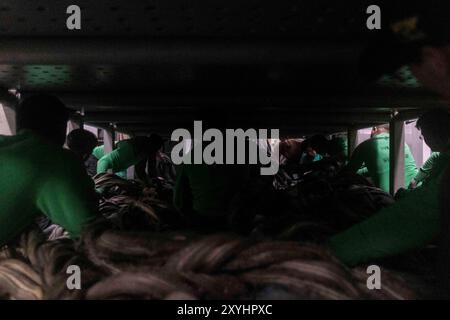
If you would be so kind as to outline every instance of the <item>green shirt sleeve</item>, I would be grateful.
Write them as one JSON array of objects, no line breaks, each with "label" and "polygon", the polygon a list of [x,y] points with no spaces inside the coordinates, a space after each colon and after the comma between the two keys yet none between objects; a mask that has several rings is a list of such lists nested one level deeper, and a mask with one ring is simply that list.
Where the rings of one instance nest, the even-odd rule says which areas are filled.
[{"label": "green shirt sleeve", "polygon": [[60,160],[55,164],[53,174],[46,175],[45,179],[40,184],[36,199],[36,205],[41,212],[48,216],[51,221],[60,225],[68,231],[72,237],[78,237],[80,234],[84,225],[94,220],[97,216],[97,201],[93,182],[87,175],[82,165],[70,157],[68,157],[62,161]]},{"label": "green shirt sleeve", "polygon": [[368,177],[369,176],[369,172],[367,168],[367,167],[364,166],[362,167],[358,170],[357,169],[357,174],[361,175],[365,177]]},{"label": "green shirt sleeve", "polygon": [[111,169],[113,172],[117,172],[128,169],[130,166],[134,165],[139,162],[141,158],[137,156],[134,150],[132,143],[123,141],[118,148],[100,158],[97,164],[97,173],[102,173],[106,172]]},{"label": "green shirt sleeve", "polygon": [[433,152],[427,160],[419,170],[415,177],[414,176],[414,180],[418,183],[422,182],[429,176],[435,162],[439,156],[439,152]]},{"label": "green shirt sleeve", "polygon": [[97,160],[101,159],[104,155],[104,145],[100,145],[102,146],[98,146],[93,149],[92,154]]},{"label": "green shirt sleeve", "polygon": [[97,163],[97,174],[100,173],[104,173],[108,171],[110,168],[112,171],[113,165],[113,159],[111,156],[112,151],[111,153],[104,156],[99,159]]}]

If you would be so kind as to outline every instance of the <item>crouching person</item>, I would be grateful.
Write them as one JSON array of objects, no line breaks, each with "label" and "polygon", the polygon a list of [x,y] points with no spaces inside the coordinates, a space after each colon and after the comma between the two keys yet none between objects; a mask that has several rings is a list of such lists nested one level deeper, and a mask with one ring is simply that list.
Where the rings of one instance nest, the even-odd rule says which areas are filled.
[{"label": "crouching person", "polygon": [[411,250],[420,249],[434,240],[439,235],[441,224],[440,214],[441,210],[439,196],[440,183],[445,170],[450,162],[450,113],[446,110],[436,110],[425,113],[418,121],[417,126],[423,135],[425,143],[435,152],[440,152],[434,163],[427,179],[421,186],[409,192],[394,204],[383,209],[373,216],[365,221],[332,238],[330,244],[333,251],[341,260],[349,265],[355,265],[373,260],[405,253]]},{"label": "crouching person", "polygon": [[35,218],[43,214],[49,218],[52,222],[61,226],[67,230],[72,237],[79,236],[84,225],[96,218],[97,214],[97,200],[92,180],[88,176],[81,162],[69,151],[62,148],[65,141],[66,128],[69,114],[68,109],[55,97],[44,95],[36,95],[28,98],[21,102],[17,109],[17,124],[18,134],[13,136],[0,136],[0,246],[4,245],[20,234],[25,229],[34,222]]}]

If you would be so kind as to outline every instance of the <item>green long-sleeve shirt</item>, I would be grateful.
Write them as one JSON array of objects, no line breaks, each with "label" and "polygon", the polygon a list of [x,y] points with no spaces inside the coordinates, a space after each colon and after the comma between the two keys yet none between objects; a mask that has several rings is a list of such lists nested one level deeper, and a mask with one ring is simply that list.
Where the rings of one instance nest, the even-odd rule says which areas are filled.
[{"label": "green long-sleeve shirt", "polygon": [[428,177],[433,167],[435,162],[439,157],[439,152],[433,152],[427,160],[419,170],[414,179],[417,184],[424,182]]},{"label": "green long-sleeve shirt", "polygon": [[[92,155],[98,160],[99,160],[106,155],[105,154],[104,145],[100,145],[100,146],[95,147],[92,152]],[[120,177],[125,179],[127,178],[127,174],[126,170],[124,170],[119,172],[115,172],[113,173]],[[120,141],[116,143],[116,147],[121,144],[122,141]],[[98,166],[98,162],[97,160],[97,164]]]},{"label": "green long-sleeve shirt", "polygon": [[92,155],[98,160],[102,158],[105,154],[104,147],[104,145],[100,145],[100,146],[95,147],[92,152]]},{"label": "green long-sleeve shirt", "polygon": [[438,197],[440,181],[445,170],[450,163],[450,151],[439,155],[434,164],[426,183],[410,192],[392,205],[383,209],[375,215],[331,239],[330,244],[332,251],[345,263],[349,265],[355,265],[375,259],[396,255],[424,246],[435,238],[439,232],[440,216],[440,210]]},{"label": "green long-sleeve shirt", "polygon": [[95,218],[97,210],[97,201],[92,180],[88,177],[82,164],[68,151],[47,142],[29,131],[25,131],[15,136],[0,136],[0,246],[5,244],[20,233],[25,228],[31,224],[38,215],[44,214],[53,222],[62,226],[74,237],[79,235],[83,226],[88,222]]},{"label": "green long-sleeve shirt", "polygon": [[248,179],[250,172],[248,166],[244,165],[221,165],[193,164],[187,165],[183,164],[177,168],[177,177],[174,192],[174,206],[181,211],[194,212],[202,216],[207,216],[211,217],[224,215],[232,198],[240,189]]},{"label": "green long-sleeve shirt", "polygon": [[[145,158],[145,154],[137,152],[131,140],[122,140],[116,144],[116,149],[100,158],[97,164],[97,173],[102,173],[106,172],[111,169],[115,173],[126,170],[131,166],[135,165]],[[99,149],[95,153],[100,154]]]},{"label": "green long-sleeve shirt", "polygon": [[[376,186],[389,193],[390,170],[389,155],[389,134],[385,133],[382,133],[360,144],[354,151],[351,158],[346,167],[348,170],[356,173],[364,165],[367,169],[368,175]],[[408,186],[411,180],[413,179],[417,172],[415,161],[408,146],[405,143],[405,186]]]},{"label": "green long-sleeve shirt", "polygon": [[[95,147],[92,152],[92,154],[95,158],[99,160],[103,157],[105,156],[105,147],[104,145],[100,145],[100,146]],[[115,143],[115,149],[125,145],[125,144],[129,143],[130,140],[129,139],[127,140],[122,140]]]}]

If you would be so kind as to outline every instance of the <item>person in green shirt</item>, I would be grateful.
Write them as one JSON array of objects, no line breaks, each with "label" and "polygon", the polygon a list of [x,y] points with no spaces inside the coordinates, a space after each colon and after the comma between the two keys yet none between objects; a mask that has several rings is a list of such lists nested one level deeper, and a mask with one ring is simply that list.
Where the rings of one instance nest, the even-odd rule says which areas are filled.
[{"label": "person in green shirt", "polygon": [[104,145],[99,145],[101,146],[97,146],[93,149],[92,154],[97,160],[101,159],[105,154],[104,147]]},{"label": "person in green shirt", "polygon": [[211,165],[203,164],[182,164],[177,169],[177,177],[174,190],[174,207],[190,218],[190,220],[197,228],[211,228],[212,230],[226,226],[225,225],[231,199],[237,194],[248,180],[250,173],[249,165],[235,165],[215,164]]},{"label": "person in green shirt", "polygon": [[66,127],[69,114],[63,103],[53,96],[37,95],[24,99],[16,109],[18,135],[0,137],[0,246],[7,244],[42,215],[47,216],[52,222],[61,226],[68,231],[72,238],[79,236],[84,226],[97,217],[97,207],[98,203],[92,180],[88,177],[82,163],[69,151],[62,148],[65,141]]},{"label": "person in green shirt", "polygon": [[149,137],[141,136],[135,137],[131,139],[119,141],[116,145],[116,149],[100,158],[97,164],[97,173],[103,173],[109,170],[115,173],[126,170],[133,165],[136,166],[136,177],[144,182],[149,182],[145,170],[145,166],[147,159],[156,157],[157,152],[160,150],[163,144],[163,140],[159,135],[153,134]]},{"label": "person in green shirt", "polygon": [[[98,160],[105,156],[104,144],[99,146],[95,147],[92,152],[92,156],[97,160],[95,163],[95,175],[97,172],[97,168]],[[127,179],[127,171],[125,170],[117,172],[112,172],[116,175],[124,179]],[[115,149],[122,141],[126,141],[127,140],[123,140],[121,141],[120,141],[115,144]]]},{"label": "person in green shirt", "polygon": [[421,186],[409,192],[395,203],[381,210],[376,214],[368,219],[333,237],[330,241],[330,246],[335,255],[345,263],[351,266],[377,259],[383,258],[404,253],[424,246],[434,240],[439,234],[441,222],[439,200],[440,181],[445,170],[450,165],[450,113],[446,110],[434,110],[426,113],[418,119],[417,126],[421,131],[425,141],[432,150],[439,153],[430,172],[428,177]]},{"label": "person in green shirt", "polygon": [[439,159],[439,152],[433,152],[427,160],[422,166],[419,170],[418,172],[411,182],[410,181],[409,189],[413,189],[420,185],[421,184],[428,178],[436,160]]},{"label": "person in green shirt", "polygon": [[[450,23],[449,15],[450,9],[450,1],[436,1],[428,1],[426,7],[422,2],[415,3],[409,2],[407,6],[396,4],[392,1],[393,8],[383,8],[389,17],[386,22],[387,28],[383,34],[362,53],[360,61],[360,67],[361,73],[371,80],[375,80],[384,74],[392,73],[400,67],[408,65],[413,75],[423,87],[431,90],[442,98],[443,102],[449,106],[450,96]],[[447,168],[448,175],[443,175],[441,182],[440,190],[443,194],[440,237],[437,243],[438,252],[436,276],[439,281],[439,286],[443,289],[445,298],[450,298],[450,213],[447,209],[449,197],[446,197],[445,192],[450,189],[450,172]],[[445,139],[446,133],[444,128],[443,133]],[[430,216],[436,216],[435,211]]]},{"label": "person in green shirt", "polygon": [[[249,180],[252,173],[253,165],[243,164],[193,164],[182,163],[176,167],[176,178],[173,199],[173,203],[175,208],[187,217],[191,225],[198,231],[204,231],[209,232],[217,230],[223,230],[227,225],[230,210],[230,206],[234,197],[241,192],[246,184]],[[225,133],[226,123],[221,120],[213,119],[213,115],[207,114],[203,123],[203,128],[217,128]],[[187,156],[191,158],[192,163],[193,149],[202,147],[196,145]],[[224,149],[224,157],[226,157],[225,151]],[[237,151],[233,152],[236,156]]]},{"label": "person in green shirt", "polygon": [[[371,138],[360,144],[354,151],[347,165],[344,169],[352,172],[361,174],[370,177],[375,186],[389,193],[390,179],[390,165],[389,156],[390,152],[389,147],[389,125],[382,125],[373,128],[372,131]],[[407,144],[405,144],[405,179],[404,177],[405,186],[408,186],[411,180],[415,177],[417,170],[413,156]]]}]

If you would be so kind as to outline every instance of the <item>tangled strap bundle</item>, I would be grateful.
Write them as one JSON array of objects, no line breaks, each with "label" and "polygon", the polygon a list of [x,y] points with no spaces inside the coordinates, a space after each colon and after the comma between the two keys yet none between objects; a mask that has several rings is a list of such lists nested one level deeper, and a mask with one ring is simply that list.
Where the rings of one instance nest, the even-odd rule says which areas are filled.
[{"label": "tangled strap bundle", "polygon": [[147,230],[160,231],[169,227],[173,227],[178,225],[182,219],[175,210],[171,209],[165,202],[159,199],[159,196],[155,188],[145,188],[140,182],[133,180],[125,180],[113,174],[106,173],[102,173],[95,176],[94,179],[97,190],[101,192],[102,197],[100,201],[99,208],[100,213],[121,229],[130,230]]},{"label": "tangled strap bundle", "polygon": [[116,195],[125,194],[129,196],[133,196],[137,197],[142,194],[143,186],[138,181],[132,180],[126,180],[119,177],[113,174],[109,173],[100,173],[93,177],[95,183],[95,187],[102,190],[102,194],[107,197]]},{"label": "tangled strap bundle", "polygon": [[[383,288],[374,293],[366,289],[367,274],[361,269],[349,270],[343,266],[323,248],[291,242],[251,240],[228,234],[218,234],[210,236],[196,236],[181,234],[157,234],[145,232],[140,233],[111,230],[97,224],[87,230],[80,243],[65,239],[47,241],[38,230],[30,230],[22,236],[21,246],[22,260],[7,258],[0,260],[0,291],[3,298],[20,299],[140,299],[277,299],[281,298],[304,299],[409,299],[417,297],[402,279],[387,271],[383,270]],[[69,290],[66,285],[67,277],[66,270],[69,265],[77,265],[81,268],[82,290]]]},{"label": "tangled strap bundle", "polygon": [[82,251],[87,257],[91,261],[109,274],[115,274],[125,270],[135,270],[137,265],[140,268],[147,267],[162,266],[169,255],[178,250],[182,247],[186,237],[181,234],[172,235],[167,233],[163,234],[144,232],[131,232],[109,229],[107,224],[99,223],[94,225],[85,232],[82,241]]},{"label": "tangled strap bundle", "polygon": [[[162,241],[157,236],[154,242],[148,234],[134,235],[125,233],[115,234],[110,231],[105,235],[98,234],[97,238],[91,238],[86,245],[91,252],[103,251],[100,260],[96,259],[97,266],[105,268],[110,275],[86,291],[86,298],[152,298],[163,299],[179,295],[186,297],[201,299],[235,299],[288,297],[298,299],[362,299],[366,298],[387,299],[411,299],[417,297],[400,278],[387,271],[383,271],[383,284],[387,289],[381,289],[382,293],[373,294],[365,288],[368,274],[364,277],[360,270],[349,270],[343,266],[323,248],[291,242],[255,241],[225,234],[215,235],[190,239],[180,236],[180,240]],[[116,254],[128,257],[128,263],[117,263]],[[104,236],[114,238],[112,242],[105,242]],[[119,242],[130,245],[116,246]],[[163,252],[158,259],[154,259],[157,254]],[[123,282],[127,284],[122,286],[116,284]]]},{"label": "tangled strap bundle", "polygon": [[[14,258],[5,258],[0,261],[8,266],[19,263],[26,267],[22,268],[24,276],[18,279],[14,286],[6,290],[10,299],[79,299],[81,292],[74,290],[75,291],[67,290],[66,280],[68,276],[66,272],[69,265],[76,265],[86,271],[83,276],[83,284],[88,284],[94,278],[97,282],[97,278],[103,273],[91,263],[87,259],[83,254],[77,251],[75,242],[69,239],[48,240],[40,228],[33,227],[23,233],[20,239],[20,244],[16,246],[9,246],[8,250]],[[0,277],[8,277],[7,270],[1,268],[0,273]],[[0,293],[8,287],[0,283]],[[37,292],[32,296],[28,295],[28,291]],[[28,278],[33,279],[33,282],[27,281]],[[7,298],[3,294],[2,298]]]},{"label": "tangled strap bundle", "polygon": [[182,294],[184,299],[195,299],[195,297],[189,293],[189,287],[181,281],[177,281],[175,274],[165,274],[159,271],[151,272],[123,272],[119,274],[111,276],[102,280],[95,284],[86,292],[86,299],[164,299],[177,294]]},{"label": "tangled strap bundle", "polygon": [[356,174],[341,174],[331,179],[319,179],[312,180],[298,186],[299,213],[301,212],[303,221],[317,221],[321,226],[325,226],[334,231],[331,234],[340,232],[366,219],[383,208],[394,203],[392,196],[378,188],[371,186],[366,179]]},{"label": "tangled strap bundle", "polygon": [[24,299],[28,300],[43,299],[43,294],[42,283],[41,278],[37,272],[29,265],[22,261],[15,259],[2,259],[0,262],[0,299]]},{"label": "tangled strap bundle", "polygon": [[282,240],[304,241],[318,243],[322,243],[334,234],[338,233],[367,218],[384,207],[393,203],[393,198],[388,194],[377,188],[370,186],[366,179],[355,174],[346,174],[327,179],[314,177],[303,181],[294,188],[282,191],[274,190],[272,186],[262,181],[253,181],[232,200],[230,207],[230,221],[232,230],[241,234],[259,234],[265,237]]},{"label": "tangled strap bundle", "polygon": [[[378,189],[370,186],[366,179],[354,174],[345,174],[326,179],[314,177],[306,179],[295,188],[296,194],[292,194],[288,191],[274,190],[270,181],[259,179],[252,181],[230,201],[228,227],[234,232],[245,235],[258,235],[275,239],[322,243],[332,235],[342,231],[368,217],[393,201],[392,197]],[[112,174],[99,174],[95,178],[97,188],[103,190],[100,205],[100,212],[122,230],[147,231],[155,231],[176,230],[188,226],[196,228],[191,216],[182,216],[159,199],[158,194],[154,189],[144,188],[139,182],[124,180]]]},{"label": "tangled strap bundle", "polygon": [[[274,241],[264,236],[243,238],[232,234],[218,234],[203,236],[191,232],[171,231],[160,232],[162,223],[168,221],[168,216],[152,190],[145,190],[135,182],[130,182],[111,175],[97,176],[97,187],[104,188],[101,211],[105,217],[119,215],[119,224],[101,220],[87,227],[80,240],[74,241],[64,237],[61,229],[56,228],[47,233],[33,227],[23,233],[17,247],[11,246],[0,253],[0,297],[13,299],[339,299],[409,299],[417,297],[402,278],[386,270],[382,274],[383,284],[381,290],[369,291],[366,286],[367,275],[363,269],[348,270],[322,247],[290,241]],[[295,238],[297,234],[318,233],[317,225],[324,229],[326,224],[304,220],[302,216],[289,211],[289,206],[283,206],[289,213],[281,219],[275,214],[269,215],[270,219],[264,220],[284,231],[277,238],[285,240]],[[81,290],[70,290],[67,286],[67,268],[73,264],[81,268]],[[139,226],[143,216],[147,224],[144,229]],[[280,199],[278,194],[267,199]],[[280,212],[275,205],[274,213]],[[175,221],[180,217],[172,216]]]}]

